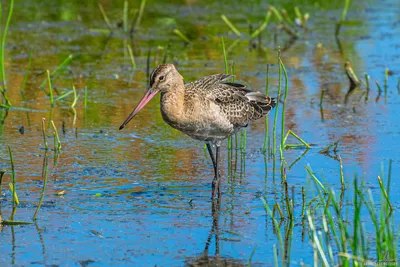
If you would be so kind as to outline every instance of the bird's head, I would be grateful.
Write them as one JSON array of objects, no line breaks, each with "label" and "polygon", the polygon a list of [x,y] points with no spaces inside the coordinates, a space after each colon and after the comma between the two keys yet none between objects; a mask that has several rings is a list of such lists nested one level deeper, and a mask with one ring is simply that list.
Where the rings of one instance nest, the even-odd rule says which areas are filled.
[{"label": "bird's head", "polygon": [[157,93],[162,92],[164,93],[171,89],[176,87],[178,83],[183,81],[183,77],[178,72],[173,64],[161,64],[155,69],[153,71],[150,77],[150,84],[149,88],[137,106],[119,128],[120,130],[124,128],[126,124],[135,117],[138,112],[154,97]]},{"label": "bird's head", "polygon": [[150,86],[149,90],[152,90],[160,92],[166,92],[171,88],[175,86],[178,81],[183,80],[182,76],[178,72],[173,64],[161,64],[155,69],[153,71],[150,77]]}]

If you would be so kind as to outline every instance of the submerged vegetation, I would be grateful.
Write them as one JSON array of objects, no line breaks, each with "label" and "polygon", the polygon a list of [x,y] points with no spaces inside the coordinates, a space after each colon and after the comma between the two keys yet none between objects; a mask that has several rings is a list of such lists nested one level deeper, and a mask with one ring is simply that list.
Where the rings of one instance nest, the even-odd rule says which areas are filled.
[{"label": "submerged vegetation", "polygon": [[[180,140],[180,134],[163,132],[161,117],[146,114],[157,120],[147,131],[158,141],[137,138],[138,134],[124,136],[116,131],[119,117],[127,110],[132,87],[139,90],[149,78],[153,66],[167,62],[182,64],[183,71],[197,77],[218,71],[233,75],[232,82],[240,78],[276,99],[276,106],[265,119],[265,127],[248,126],[227,140],[227,189],[220,204],[212,204],[212,216],[207,218],[202,210],[201,220],[211,218],[212,224],[201,261],[220,262],[219,254],[231,254],[226,246],[220,253],[219,241],[236,243],[246,239],[246,249],[253,242],[251,252],[246,254],[248,266],[269,263],[279,266],[298,264],[316,266],[396,266],[398,262],[399,235],[396,198],[392,192],[392,161],[385,157],[383,162],[389,162],[386,174],[382,165],[380,175],[372,180],[373,171],[364,172],[362,177],[345,175],[344,168],[356,169],[357,164],[377,164],[367,157],[353,160],[359,154],[344,149],[359,151],[380,143],[373,138],[363,136],[365,129],[352,135],[342,129],[358,122],[371,118],[371,95],[376,89],[375,105],[390,105],[394,80],[400,93],[400,80],[392,79],[392,66],[366,70],[354,55],[355,45],[343,40],[350,22],[346,21],[351,5],[351,0],[343,0],[340,20],[329,30],[338,47],[332,48],[318,41],[311,53],[317,54],[307,63],[303,58],[304,50],[314,45],[313,35],[321,36],[313,21],[325,4],[317,1],[313,10],[309,5],[272,3],[266,6],[260,1],[252,1],[253,10],[262,9],[257,15],[243,18],[225,9],[212,14],[218,30],[196,22],[188,22],[184,14],[174,18],[159,11],[164,17],[158,18],[145,0],[135,3],[125,0],[113,8],[107,1],[88,5],[96,15],[96,21],[88,24],[88,37],[99,42],[85,50],[74,46],[78,35],[65,37],[71,44],[48,64],[41,63],[54,55],[43,55],[39,48],[27,47],[21,70],[15,71],[16,62],[6,63],[7,58],[17,61],[15,52],[11,52],[10,24],[19,6],[14,11],[14,1],[10,0],[7,5],[0,3],[0,20],[2,24],[0,58],[0,136],[2,163],[0,167],[0,228],[12,227],[13,234],[17,226],[34,224],[43,243],[38,224],[48,211],[49,190],[58,190],[57,197],[64,196],[65,190],[58,187],[71,186],[79,200],[71,213],[94,214],[98,206],[110,206],[109,217],[122,210],[122,217],[133,212],[125,207],[134,206],[134,215],[144,221],[140,212],[168,207],[168,212],[162,211],[163,221],[176,209],[186,216],[186,211],[194,212],[206,204],[201,190],[193,189],[190,196],[181,188],[176,189],[182,178],[194,187],[204,180],[191,150],[163,144],[160,139]],[[260,206],[265,220],[267,240],[248,240],[237,232],[247,227],[242,221],[258,220]],[[318,79],[317,89],[304,92],[307,87],[295,72],[305,76],[315,68],[319,71],[315,77],[304,79],[304,83]],[[39,170],[31,167],[41,164],[40,179],[31,188],[25,184]],[[309,114],[314,112],[315,101],[321,124],[326,123],[322,131]],[[208,256],[212,234],[215,235],[215,257]],[[24,137],[37,146],[33,149],[21,146]],[[155,165],[149,174],[143,172],[142,163]],[[159,235],[157,224],[156,230],[143,228],[150,237]],[[63,163],[63,169],[57,173],[57,166],[60,156],[67,158]],[[319,164],[329,172],[328,180],[321,171],[315,172],[311,167],[320,169]],[[90,234],[97,238],[105,238],[100,231],[89,229]],[[79,207],[94,196],[96,200],[85,208]],[[90,180],[89,187],[80,188],[84,180]],[[260,169],[257,164],[263,156],[265,165]],[[19,181],[17,172],[29,174]],[[343,79],[338,86],[329,79]],[[300,238],[302,246],[300,254],[296,243]],[[134,130],[145,129],[139,121]],[[77,21],[88,23],[77,13]],[[294,53],[290,51],[297,44],[300,48]],[[327,161],[338,164],[327,168]],[[306,72],[301,69],[302,64],[308,64]],[[62,181],[71,180],[70,185],[58,183]],[[265,173],[264,182],[256,180]],[[247,196],[245,204],[237,202]],[[257,204],[248,208],[254,198]],[[329,65],[325,58],[331,59],[334,63]],[[110,66],[99,70],[97,65]],[[330,75],[337,69],[340,74]]]}]

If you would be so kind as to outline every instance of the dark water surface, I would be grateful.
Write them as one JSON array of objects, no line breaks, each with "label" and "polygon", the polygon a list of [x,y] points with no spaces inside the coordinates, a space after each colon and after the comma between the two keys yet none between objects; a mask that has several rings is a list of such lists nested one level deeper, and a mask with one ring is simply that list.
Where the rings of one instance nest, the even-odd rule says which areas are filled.
[{"label": "dark water surface", "polygon": [[[109,36],[96,1],[17,1],[6,42],[6,69],[9,97],[14,106],[31,110],[12,109],[6,114],[3,108],[0,113],[5,122],[0,125],[0,169],[9,167],[8,145],[13,150],[20,203],[14,219],[30,221],[38,202],[42,185],[42,164],[45,153],[41,131],[41,118],[53,119],[58,129],[63,147],[57,163],[53,161],[54,151],[48,151],[50,172],[47,192],[36,225],[3,227],[0,233],[0,266],[106,266],[115,265],[146,266],[183,266],[197,261],[203,252],[212,226],[211,195],[212,166],[200,143],[167,126],[160,116],[158,98],[154,100],[122,131],[118,131],[119,126],[143,94],[147,86],[146,68],[149,49],[151,70],[165,58],[175,64],[187,82],[203,76],[225,71],[220,37],[224,36],[228,52],[228,60],[235,63],[236,78],[256,90],[265,91],[266,65],[270,64],[270,95],[276,96],[278,80],[277,46],[284,48],[281,56],[290,76],[286,126],[314,146],[286,173],[289,186],[293,186],[297,222],[301,214],[301,187],[310,188],[304,165],[310,164],[317,176],[336,189],[340,189],[339,162],[317,152],[340,138],[338,154],[342,157],[349,192],[354,174],[364,178],[374,195],[379,196],[379,186],[376,178],[383,165],[386,173],[389,160],[393,160],[391,190],[391,200],[396,209],[400,204],[400,185],[396,178],[400,170],[399,116],[400,98],[396,86],[400,76],[400,5],[397,0],[352,2],[347,21],[340,34],[341,53],[334,37],[334,24],[341,14],[342,4],[315,4],[311,1],[299,1],[300,11],[310,13],[308,31],[300,30],[300,38],[287,48],[290,37],[281,31],[274,42],[275,19],[259,39],[251,41],[248,36],[249,24],[255,29],[264,19],[268,5],[259,1],[224,1],[216,3],[193,1],[147,1],[141,24],[131,39],[119,29]],[[264,196],[269,203],[282,202],[284,193],[281,183],[279,163],[260,152],[264,141],[265,123],[261,119],[248,127],[246,153],[238,156],[237,169],[231,174],[228,169],[228,152],[223,148],[224,167],[223,196],[219,221],[219,243],[211,240],[209,255],[214,256],[217,246],[223,261],[240,266],[247,264],[253,252],[252,263],[256,266],[273,266],[273,247],[278,242],[270,220],[259,197]],[[72,63],[52,82],[59,92],[66,92],[75,86],[80,96],[74,111],[71,107],[72,94],[51,108],[47,97],[39,87],[47,69],[53,70],[70,54],[74,55]],[[294,228],[290,261],[294,265],[304,262],[312,265],[313,250],[307,236],[302,242],[302,226],[299,222]],[[349,83],[344,71],[344,61],[350,59],[356,73],[361,77],[367,72],[371,77],[371,89],[368,101],[364,101],[364,90],[357,90],[345,101]],[[124,1],[100,1],[114,26],[122,21]],[[12,196],[8,188],[9,171],[4,178],[1,200],[3,219],[10,216]],[[219,17],[223,12],[242,32],[243,37],[237,38]],[[383,91],[379,99],[375,79],[383,88],[385,67],[390,69],[386,97]],[[304,153],[303,149],[283,151],[289,165]],[[32,48],[32,66],[24,93],[20,91],[28,61]],[[187,45],[172,31],[179,28],[193,42]],[[293,4],[285,1],[274,4],[278,8],[285,7],[293,19]],[[133,70],[126,44],[133,48],[137,67]],[[129,21],[139,7],[138,1],[130,1]],[[84,86],[88,89],[88,108],[84,107]],[[322,113],[319,104],[321,91],[324,90]],[[52,131],[49,127],[49,143],[52,148]],[[18,130],[22,125],[25,129],[23,136]],[[400,222],[400,218],[395,214],[395,225]],[[55,195],[64,189],[65,195]]]}]

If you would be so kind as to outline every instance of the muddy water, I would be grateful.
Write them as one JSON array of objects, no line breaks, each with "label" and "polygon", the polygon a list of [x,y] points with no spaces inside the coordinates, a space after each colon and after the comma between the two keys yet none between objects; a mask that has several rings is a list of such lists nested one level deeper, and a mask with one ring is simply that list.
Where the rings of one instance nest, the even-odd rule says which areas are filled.
[{"label": "muddy water", "polygon": [[[250,4],[208,3],[201,1],[174,2],[169,4],[148,1],[142,22],[131,40],[120,28],[109,35],[96,3],[61,1],[16,3],[6,46],[6,67],[8,94],[15,108],[8,111],[0,110],[4,123],[0,125],[0,168],[9,168],[8,145],[13,150],[20,203],[14,219],[29,221],[36,207],[42,185],[42,165],[45,153],[41,129],[41,118],[53,119],[60,133],[63,150],[55,162],[53,150],[48,152],[50,173],[46,197],[35,225],[13,227],[5,226],[1,229],[0,262],[2,266],[50,265],[73,266],[99,266],[120,265],[143,266],[181,266],[201,260],[213,222],[210,198],[210,186],[213,170],[201,144],[172,129],[163,122],[159,110],[159,99],[153,100],[126,129],[118,132],[118,127],[141,97],[147,86],[146,68],[149,51],[151,69],[165,59],[174,63],[188,82],[202,76],[224,71],[220,35],[225,37],[229,61],[234,62],[237,78],[256,90],[265,91],[266,65],[270,64],[270,94],[276,97],[278,80],[276,50],[279,45],[284,49],[281,55],[289,73],[289,91],[286,126],[314,146],[287,171],[288,184],[293,188],[297,218],[301,213],[301,187],[308,184],[304,165],[310,164],[317,175],[335,188],[340,188],[338,161],[317,152],[340,138],[338,154],[342,157],[347,181],[350,188],[354,173],[365,178],[366,184],[378,195],[377,177],[382,165],[387,169],[389,159],[393,160],[392,174],[398,174],[400,154],[398,139],[400,128],[397,116],[400,100],[396,87],[400,71],[400,49],[399,45],[400,5],[394,0],[353,4],[349,12],[349,22],[343,27],[340,39],[341,52],[333,35],[335,22],[341,13],[340,6],[302,3],[300,10],[311,13],[307,31],[300,30],[300,38],[291,44],[286,33],[279,32],[275,41],[273,33],[276,21],[256,40],[250,42],[247,33],[250,25],[254,28],[263,21],[267,6],[256,1]],[[232,173],[228,171],[228,151],[224,149],[223,197],[218,228],[219,240],[212,238],[207,253],[212,257],[218,249],[222,259],[238,266],[247,264],[253,252],[252,263],[261,266],[272,266],[272,247],[278,240],[259,197],[263,196],[271,203],[282,201],[284,192],[280,180],[280,163],[262,153],[265,123],[261,120],[248,127],[246,153],[238,157],[237,167]],[[71,109],[72,95],[50,107],[49,99],[39,87],[46,76],[44,71],[55,69],[71,53],[74,57],[70,65],[53,80],[54,87],[62,94],[75,86],[79,95],[75,110]],[[362,90],[357,90],[345,100],[349,85],[343,66],[346,59],[350,60],[356,73],[362,77],[365,71],[371,76],[371,90],[367,102]],[[294,227],[291,263],[312,263],[312,248],[306,239],[302,241],[302,227],[300,223]],[[114,27],[120,23],[123,11],[123,1],[101,1]],[[10,176],[8,171],[3,182],[2,217],[9,218],[11,209],[11,195],[7,186]],[[241,38],[236,37],[219,17],[225,13],[243,33]],[[377,101],[376,79],[383,88],[385,67],[390,68],[386,97],[383,93]],[[301,148],[283,152],[289,165],[305,152]],[[392,178],[392,202],[395,207],[400,205],[399,184]],[[194,42],[185,45],[172,31],[177,27]],[[25,91],[21,91],[31,49],[32,62]],[[126,44],[133,48],[137,68],[132,68]],[[129,16],[131,20],[138,3],[131,2]],[[282,3],[275,6],[293,10],[293,4]],[[84,106],[84,86],[88,92],[87,107]],[[49,126],[48,137],[52,148],[52,132]],[[324,94],[321,110],[319,103],[322,90]],[[25,130],[24,135],[18,131],[22,125]]]}]

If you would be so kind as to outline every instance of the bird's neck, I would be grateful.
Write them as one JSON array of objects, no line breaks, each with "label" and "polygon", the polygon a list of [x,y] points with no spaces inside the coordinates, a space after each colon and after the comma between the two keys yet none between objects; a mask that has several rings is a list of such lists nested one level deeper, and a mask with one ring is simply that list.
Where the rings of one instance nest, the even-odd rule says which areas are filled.
[{"label": "bird's neck", "polygon": [[162,115],[164,120],[172,126],[173,126],[183,120],[185,116],[185,111],[184,113],[185,106],[184,101],[185,103],[185,88],[183,83],[178,85],[174,89],[166,92],[161,93],[161,97],[160,106]]}]

